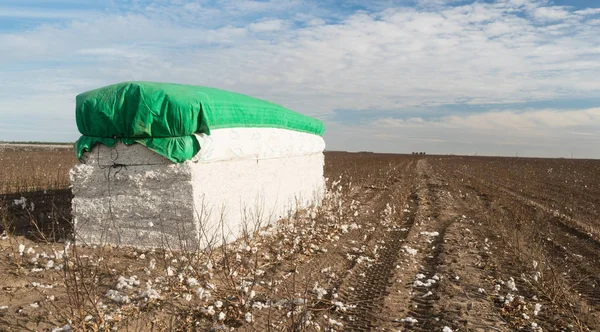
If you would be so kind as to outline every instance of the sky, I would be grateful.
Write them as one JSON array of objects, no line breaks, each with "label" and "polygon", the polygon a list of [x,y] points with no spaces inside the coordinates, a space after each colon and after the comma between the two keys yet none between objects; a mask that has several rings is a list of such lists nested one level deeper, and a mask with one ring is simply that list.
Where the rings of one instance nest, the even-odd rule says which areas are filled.
[{"label": "sky", "polygon": [[364,151],[406,153],[421,151],[431,154],[499,155],[510,156],[600,158],[600,0],[373,0],[369,1],[243,0],[133,0],[129,1],[43,0],[1,0],[0,5],[0,141],[75,141],[79,136],[75,121],[75,96],[82,92],[122,81],[139,80],[201,85],[238,92],[275,102],[293,110],[323,120],[326,128],[325,139],[328,150]]}]

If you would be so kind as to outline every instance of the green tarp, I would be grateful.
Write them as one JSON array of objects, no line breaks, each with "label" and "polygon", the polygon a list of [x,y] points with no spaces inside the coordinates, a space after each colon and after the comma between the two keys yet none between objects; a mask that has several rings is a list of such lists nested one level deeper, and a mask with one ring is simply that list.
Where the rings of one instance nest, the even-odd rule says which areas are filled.
[{"label": "green tarp", "polygon": [[201,149],[193,133],[201,133],[210,134],[211,129],[242,127],[260,127],[281,128],[319,135],[323,135],[324,127],[321,121],[295,112],[278,105],[244,95],[206,87],[164,83],[142,82],[125,82],[85,92],[76,97],[76,118],[78,129],[82,135],[75,145],[76,156],[80,159],[85,151],[90,151],[98,142],[111,147],[118,141],[128,144],[139,143],[175,162],[182,162],[190,159]]}]

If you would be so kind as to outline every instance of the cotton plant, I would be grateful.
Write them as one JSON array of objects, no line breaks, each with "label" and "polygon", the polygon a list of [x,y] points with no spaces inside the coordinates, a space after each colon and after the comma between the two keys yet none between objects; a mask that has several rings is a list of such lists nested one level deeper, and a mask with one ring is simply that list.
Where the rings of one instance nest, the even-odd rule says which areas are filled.
[{"label": "cotton plant", "polygon": [[[225,302],[222,295],[230,292],[220,283],[218,289],[208,281],[218,277],[225,268],[221,261],[207,264],[199,263],[190,268],[186,258],[165,254],[164,258],[166,263],[164,269],[157,269],[157,260],[151,256],[135,253],[135,258],[145,264],[144,273],[154,281],[140,288],[141,280],[134,276],[118,276],[115,287],[105,293],[110,305],[142,305],[149,301],[161,301],[179,297],[182,302],[198,302],[206,315],[211,317],[216,321],[225,322],[236,317],[248,323],[254,321],[253,310],[263,310],[271,306],[270,300],[264,298],[264,294],[257,295],[267,289],[276,292],[280,280],[262,284],[260,288],[256,287],[258,280],[265,272],[249,263],[257,257],[263,262],[282,260],[287,256],[301,251],[305,254],[318,254],[326,252],[325,245],[337,240],[342,233],[341,228],[331,227],[340,223],[324,223],[315,221],[317,216],[326,215],[321,208],[315,208],[304,215],[296,216],[295,223],[284,227],[268,227],[265,232],[258,231],[250,241],[243,241],[226,248],[237,265],[224,272],[234,283],[231,288],[241,299],[237,304],[228,302],[227,306],[238,306],[239,314],[232,314],[224,310]],[[313,300],[324,300],[329,292],[329,285],[316,285]],[[335,191],[337,202],[333,207],[334,211],[344,207],[343,191],[344,187],[337,183]],[[335,300],[331,305],[337,312],[346,310],[350,307]],[[361,227],[354,222],[347,222],[345,228],[348,233]],[[358,209],[358,201],[350,203],[350,210],[354,214]],[[359,262],[370,262],[372,258],[364,255],[358,256]],[[335,274],[329,273],[327,278],[336,278]],[[359,248],[362,253],[365,248]]]}]

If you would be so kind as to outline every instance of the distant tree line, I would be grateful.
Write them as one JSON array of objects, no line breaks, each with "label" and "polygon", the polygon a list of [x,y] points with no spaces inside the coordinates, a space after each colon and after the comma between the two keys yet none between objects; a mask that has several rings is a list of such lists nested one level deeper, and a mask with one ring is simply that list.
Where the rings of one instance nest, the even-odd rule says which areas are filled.
[{"label": "distant tree line", "polygon": [[424,155],[427,153],[423,152],[412,152],[413,155]]}]

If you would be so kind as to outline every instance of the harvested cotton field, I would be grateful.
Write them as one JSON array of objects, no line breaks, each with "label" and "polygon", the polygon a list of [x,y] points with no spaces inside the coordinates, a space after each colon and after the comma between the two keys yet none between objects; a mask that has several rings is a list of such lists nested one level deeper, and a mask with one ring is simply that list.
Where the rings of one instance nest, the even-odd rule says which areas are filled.
[{"label": "harvested cotton field", "polygon": [[0,143],[0,168],[3,172],[0,176],[0,193],[8,193],[21,191],[25,191],[57,189],[64,189],[70,187],[68,172],[73,166],[76,160],[72,153],[72,144],[64,144],[60,145],[50,144],[30,144],[22,143],[18,144]]},{"label": "harvested cotton field", "polygon": [[[0,330],[115,330],[130,331],[209,330],[278,331],[282,330],[489,331],[592,331],[600,328],[600,223],[600,160],[540,159],[405,155],[325,152],[326,197],[319,208],[303,210],[225,246],[216,246],[193,252],[153,249],[117,248],[110,246],[87,247],[72,241],[68,232],[50,239],[34,226],[4,229],[1,242]],[[26,191],[3,196],[2,220],[6,226],[36,206],[44,194]],[[19,161],[36,157],[30,151],[22,151]],[[29,220],[37,225],[46,225],[33,214]],[[61,154],[69,159],[70,150]]]}]

